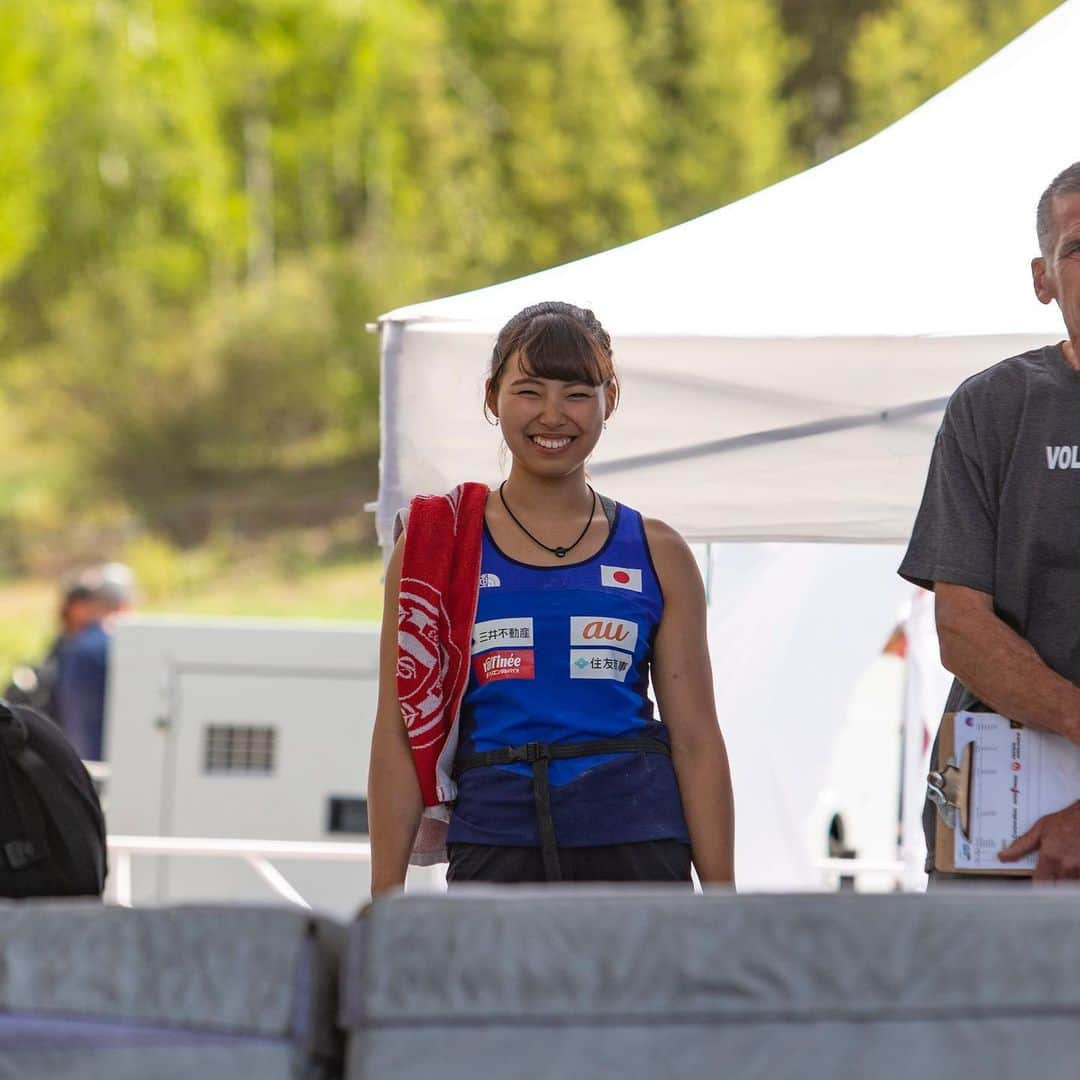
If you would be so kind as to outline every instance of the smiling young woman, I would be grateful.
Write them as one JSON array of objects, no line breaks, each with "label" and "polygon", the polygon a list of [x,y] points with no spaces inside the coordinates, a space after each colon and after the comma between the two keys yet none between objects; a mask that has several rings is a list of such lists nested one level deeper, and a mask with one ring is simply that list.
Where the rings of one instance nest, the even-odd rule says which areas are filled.
[{"label": "smiling young woman", "polygon": [[[513,462],[507,479],[486,501],[469,681],[462,700],[455,770],[457,793],[447,837],[450,881],[690,881],[691,859],[703,884],[733,881],[733,804],[727,758],[715,711],[705,631],[705,596],[697,566],[685,542],[669,527],[599,494],[589,485],[585,467],[620,397],[609,336],[591,312],[550,301],[523,310],[502,329],[494,348],[485,395],[485,412],[500,428]],[[369,787],[372,826],[373,893],[400,885],[422,807],[393,680],[397,653],[396,620],[384,623],[383,668]],[[387,567],[387,611],[396,612],[401,565],[400,546]],[[648,692],[650,681],[660,709],[656,719]]]}]

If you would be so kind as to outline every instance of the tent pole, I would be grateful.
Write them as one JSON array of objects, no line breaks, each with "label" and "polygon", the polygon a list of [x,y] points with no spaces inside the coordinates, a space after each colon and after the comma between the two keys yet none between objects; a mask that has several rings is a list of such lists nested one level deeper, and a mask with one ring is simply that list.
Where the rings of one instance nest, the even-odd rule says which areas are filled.
[{"label": "tent pole", "polygon": [[386,561],[393,546],[393,522],[395,514],[405,504],[401,486],[399,448],[399,366],[404,342],[404,323],[396,320],[384,320],[379,324],[380,336],[380,439],[379,484],[376,520],[377,538]]}]

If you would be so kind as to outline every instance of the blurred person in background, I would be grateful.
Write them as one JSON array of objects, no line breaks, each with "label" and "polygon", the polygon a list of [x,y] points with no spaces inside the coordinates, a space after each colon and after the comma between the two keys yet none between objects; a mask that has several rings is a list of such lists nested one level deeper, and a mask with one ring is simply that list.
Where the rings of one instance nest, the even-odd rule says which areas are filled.
[{"label": "blurred person in background", "polygon": [[82,759],[96,761],[103,760],[103,736],[110,628],[116,617],[133,608],[135,597],[134,576],[129,568],[119,563],[108,563],[86,572],[78,581],[91,595],[90,619],[59,649],[54,695],[55,718]]},{"label": "blurred person in background", "polygon": [[9,703],[26,705],[54,719],[56,715],[55,693],[61,652],[65,645],[76,637],[97,618],[98,608],[93,589],[79,578],[69,579],[62,585],[57,632],[43,659],[35,665],[24,664],[15,669],[3,696]]}]

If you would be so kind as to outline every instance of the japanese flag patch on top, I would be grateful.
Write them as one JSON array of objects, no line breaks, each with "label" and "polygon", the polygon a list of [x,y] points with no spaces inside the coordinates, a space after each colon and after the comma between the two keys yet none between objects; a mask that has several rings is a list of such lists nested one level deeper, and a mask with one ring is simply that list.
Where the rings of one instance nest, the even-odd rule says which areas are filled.
[{"label": "japanese flag patch on top", "polygon": [[642,573],[641,569],[617,567],[601,565],[602,585],[612,587],[621,588],[637,592],[642,592]]}]

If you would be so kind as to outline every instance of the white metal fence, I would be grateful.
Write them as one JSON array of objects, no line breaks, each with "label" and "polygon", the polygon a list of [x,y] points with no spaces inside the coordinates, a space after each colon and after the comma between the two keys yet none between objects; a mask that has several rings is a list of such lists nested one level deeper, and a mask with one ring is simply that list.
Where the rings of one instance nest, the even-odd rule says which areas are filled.
[{"label": "white metal fence", "polygon": [[118,905],[130,907],[133,903],[132,874],[132,861],[135,856],[210,857],[240,859],[248,863],[273,891],[288,902],[307,908],[312,907],[271,860],[288,860],[338,862],[369,862],[371,855],[370,842],[318,842],[119,835],[109,835],[108,846],[111,870],[107,897]]}]

